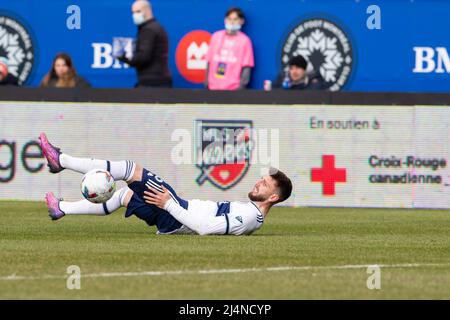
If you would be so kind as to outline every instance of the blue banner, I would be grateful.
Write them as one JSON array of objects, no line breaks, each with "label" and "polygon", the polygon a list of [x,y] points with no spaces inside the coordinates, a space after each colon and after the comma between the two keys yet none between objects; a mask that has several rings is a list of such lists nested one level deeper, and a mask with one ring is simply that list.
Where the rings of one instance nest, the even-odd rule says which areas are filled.
[{"label": "blue banner", "polygon": [[[202,88],[201,79],[204,73],[204,56],[210,34],[224,28],[224,15],[226,10],[232,6],[242,7],[247,19],[243,30],[252,40],[255,58],[255,64],[250,85],[253,89],[262,89],[264,80],[274,80],[292,55],[302,54],[307,57],[316,71],[320,71],[330,90],[361,91],[431,92],[448,92],[450,87],[450,39],[448,32],[450,25],[450,0],[387,0],[383,1],[319,0],[270,0],[236,1],[184,0],[173,1],[153,0],[152,4],[154,13],[169,35],[170,49],[169,61],[175,87],[190,88]],[[50,68],[54,56],[61,51],[69,53],[73,59],[77,71],[95,87],[133,87],[136,81],[135,70],[112,58],[113,37],[135,38],[137,30],[131,18],[131,0],[0,0],[0,57],[6,57],[10,62],[11,73],[24,85],[37,86]]]}]

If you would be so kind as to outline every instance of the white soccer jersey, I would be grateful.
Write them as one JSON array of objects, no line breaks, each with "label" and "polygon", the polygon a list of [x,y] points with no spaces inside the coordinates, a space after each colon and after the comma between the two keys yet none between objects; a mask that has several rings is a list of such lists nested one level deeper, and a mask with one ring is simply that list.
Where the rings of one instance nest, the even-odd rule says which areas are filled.
[{"label": "white soccer jersey", "polygon": [[252,202],[218,202],[198,200],[198,199],[188,201],[188,210],[184,209],[171,198],[165,205],[165,210],[169,212],[173,217],[183,224],[183,227],[171,233],[177,234],[196,233],[201,235],[224,234],[230,234],[237,235],[250,234],[261,227],[264,221],[264,216],[256,205]]}]

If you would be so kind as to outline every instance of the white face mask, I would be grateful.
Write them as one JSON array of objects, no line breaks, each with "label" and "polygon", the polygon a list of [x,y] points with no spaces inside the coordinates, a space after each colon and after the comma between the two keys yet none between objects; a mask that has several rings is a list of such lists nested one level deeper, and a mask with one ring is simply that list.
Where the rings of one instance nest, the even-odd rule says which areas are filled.
[{"label": "white face mask", "polygon": [[140,25],[145,22],[144,14],[142,13],[133,13],[133,20],[134,24],[139,26]]},{"label": "white face mask", "polygon": [[225,29],[228,31],[232,32],[236,32],[240,30],[241,29],[241,25],[237,24],[225,24]]}]

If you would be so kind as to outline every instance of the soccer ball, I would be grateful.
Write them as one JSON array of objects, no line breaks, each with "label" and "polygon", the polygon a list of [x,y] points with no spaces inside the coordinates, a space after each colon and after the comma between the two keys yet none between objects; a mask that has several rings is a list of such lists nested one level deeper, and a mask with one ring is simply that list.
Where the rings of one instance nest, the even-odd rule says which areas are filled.
[{"label": "soccer ball", "polygon": [[113,177],[108,171],[99,169],[93,169],[85,174],[82,179],[81,184],[81,191],[84,197],[89,201],[95,203],[101,203],[105,202],[112,197],[116,189],[116,185]]}]

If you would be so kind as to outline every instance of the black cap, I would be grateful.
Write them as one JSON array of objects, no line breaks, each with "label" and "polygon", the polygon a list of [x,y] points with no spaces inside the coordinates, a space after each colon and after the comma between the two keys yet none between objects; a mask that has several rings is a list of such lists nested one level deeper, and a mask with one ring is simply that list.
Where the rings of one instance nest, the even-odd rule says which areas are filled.
[{"label": "black cap", "polygon": [[299,55],[297,56],[293,56],[290,60],[289,62],[289,66],[296,66],[298,67],[306,70],[307,66],[307,62],[305,58],[303,56]]}]

